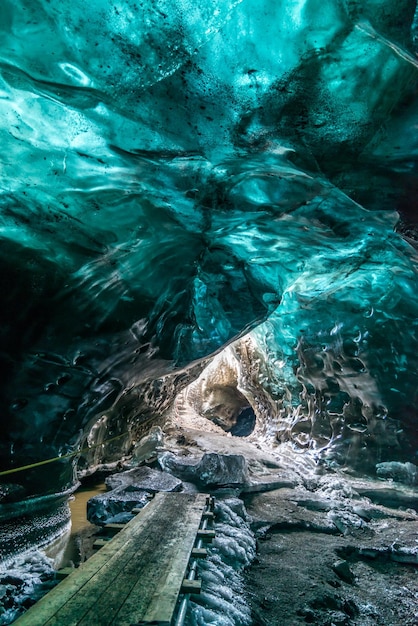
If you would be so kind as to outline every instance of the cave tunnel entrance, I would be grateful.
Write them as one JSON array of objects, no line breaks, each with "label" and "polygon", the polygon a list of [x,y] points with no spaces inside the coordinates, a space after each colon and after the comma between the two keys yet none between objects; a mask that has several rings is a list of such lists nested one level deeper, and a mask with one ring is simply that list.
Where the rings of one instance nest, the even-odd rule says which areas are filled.
[{"label": "cave tunnel entrance", "polygon": [[252,407],[251,406],[247,406],[242,408],[236,419],[236,422],[229,431],[233,436],[240,437],[246,437],[250,435],[253,431],[255,427],[256,423],[256,416]]}]

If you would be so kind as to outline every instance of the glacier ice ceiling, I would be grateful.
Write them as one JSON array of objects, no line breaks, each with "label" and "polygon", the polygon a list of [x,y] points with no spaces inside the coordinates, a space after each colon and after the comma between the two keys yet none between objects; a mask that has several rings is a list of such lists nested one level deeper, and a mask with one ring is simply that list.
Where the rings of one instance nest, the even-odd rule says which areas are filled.
[{"label": "glacier ice ceiling", "polygon": [[[250,404],[256,415],[258,431],[329,462],[369,471],[381,460],[416,461],[417,444],[418,295],[417,262],[418,120],[415,0],[184,0],[3,0],[1,9],[0,98],[1,166],[0,259],[1,471],[83,450],[78,467],[117,459],[188,384],[197,379],[214,354],[227,346],[225,388],[235,394],[231,414]],[[6,504],[41,495],[65,492],[73,484],[75,456],[2,478],[1,497]]]}]

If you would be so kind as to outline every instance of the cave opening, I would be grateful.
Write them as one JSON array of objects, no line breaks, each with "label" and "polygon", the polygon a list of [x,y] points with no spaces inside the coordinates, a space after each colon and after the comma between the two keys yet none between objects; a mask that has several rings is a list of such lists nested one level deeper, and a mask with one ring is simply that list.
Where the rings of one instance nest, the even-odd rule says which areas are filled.
[{"label": "cave opening", "polygon": [[[95,519],[129,518],[133,492],[143,491],[137,506],[147,501],[153,481],[184,493],[215,490],[220,500],[218,518],[231,526],[248,551],[232,548],[237,571],[250,565],[258,538],[263,562],[246,586],[243,577],[229,571],[232,588],[248,600],[252,583],[259,593],[251,608],[232,618],[210,614],[209,622],[228,626],[271,623],[364,624],[384,622],[396,626],[418,623],[418,616],[408,598],[418,596],[415,581],[402,567],[416,567],[418,556],[412,528],[418,512],[418,229],[417,225],[418,155],[418,16],[416,0],[194,0],[192,12],[186,0],[89,0],[3,0],[1,17],[0,182],[0,564],[65,534],[69,523],[68,499],[80,483],[109,480]],[[12,620],[13,600],[6,573],[0,570],[0,621]],[[305,550],[311,556],[309,572],[323,590],[310,593],[309,580],[297,567]],[[29,603],[24,575],[15,575],[22,606]],[[132,471],[139,482],[122,489],[117,481]],[[408,589],[400,607],[393,608],[403,588]],[[289,590],[275,586],[281,577],[289,581]],[[296,605],[300,585],[307,595]],[[195,623],[204,623],[196,607]],[[263,596],[263,585],[275,590]]]},{"label": "cave opening", "polygon": [[228,432],[232,435],[236,437],[246,437],[250,435],[254,430],[256,423],[256,416],[252,407],[248,406],[241,409],[237,417],[234,425],[230,428]]}]

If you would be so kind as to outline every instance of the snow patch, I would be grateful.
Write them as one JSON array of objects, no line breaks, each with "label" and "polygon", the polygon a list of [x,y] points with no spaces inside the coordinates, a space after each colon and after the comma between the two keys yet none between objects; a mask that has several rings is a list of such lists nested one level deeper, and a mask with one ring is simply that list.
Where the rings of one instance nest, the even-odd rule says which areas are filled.
[{"label": "snow patch", "polygon": [[53,565],[53,560],[49,558],[40,550],[34,550],[21,555],[13,561],[9,561],[7,567],[0,568],[0,625],[4,626],[10,624],[56,584],[55,573]]},{"label": "snow patch", "polygon": [[250,626],[252,622],[250,608],[246,600],[243,579],[243,569],[250,565],[256,554],[256,543],[254,535],[251,531],[247,514],[242,501],[237,498],[229,498],[216,503],[215,508],[216,521],[215,525],[216,537],[213,542],[208,548],[208,558],[199,564],[199,575],[202,580],[202,591],[195,601],[190,602],[186,622],[186,626],[204,626],[208,625],[225,626]]}]

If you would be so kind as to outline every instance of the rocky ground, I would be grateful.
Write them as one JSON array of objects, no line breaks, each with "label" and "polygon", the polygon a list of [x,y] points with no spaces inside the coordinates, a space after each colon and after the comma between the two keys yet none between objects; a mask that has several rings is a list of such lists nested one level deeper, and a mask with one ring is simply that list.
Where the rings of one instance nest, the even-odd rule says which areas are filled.
[{"label": "rocky ground", "polygon": [[[221,504],[220,512],[245,505],[248,516],[235,515],[235,527],[219,523],[219,530],[225,534],[216,540],[210,575],[215,592],[202,594],[202,603],[206,596],[210,610],[197,603],[192,624],[225,624],[237,626],[289,626],[308,624],[323,626],[418,626],[418,489],[389,479],[361,478],[319,466],[306,454],[300,455],[257,438],[232,436],[203,418],[184,410],[170,415],[163,431],[157,427],[139,443],[131,459],[125,459],[119,466],[120,472],[106,477],[108,492],[99,494],[88,502],[88,516],[92,523],[102,526],[110,521],[129,521],[133,507],[145,505],[156,491],[203,491],[214,494]],[[233,574],[235,592],[224,586],[222,599],[219,584],[213,582],[218,572],[222,550],[235,562],[238,578]],[[94,535],[79,536],[81,561],[91,552]],[[202,611],[212,611],[210,621],[202,621]],[[8,590],[3,580],[0,592]],[[218,608],[216,594],[223,604]]]},{"label": "rocky ground", "polygon": [[345,474],[316,467],[306,459],[288,454],[280,456],[278,451],[247,438],[230,437],[215,428],[208,432],[193,429],[191,421],[178,416],[171,424],[166,442],[171,450],[188,458],[214,451],[223,454],[242,454],[248,463],[247,483],[235,486],[235,493],[243,499],[257,540],[257,557],[245,574],[245,587],[254,626],[291,626],[299,624],[314,624],[322,626],[418,626],[418,490],[390,480],[362,479]]},{"label": "rocky ground", "polygon": [[[254,626],[308,624],[344,626],[352,625],[411,626],[418,624],[418,518],[416,512],[380,506],[361,496],[348,481],[351,493],[347,494],[347,482],[326,476],[308,489],[302,485],[292,489],[281,489],[244,498],[247,510],[252,519],[252,526],[258,536],[258,552],[256,560],[246,574],[247,590],[251,602]],[[374,490],[378,499],[379,485]]]}]

